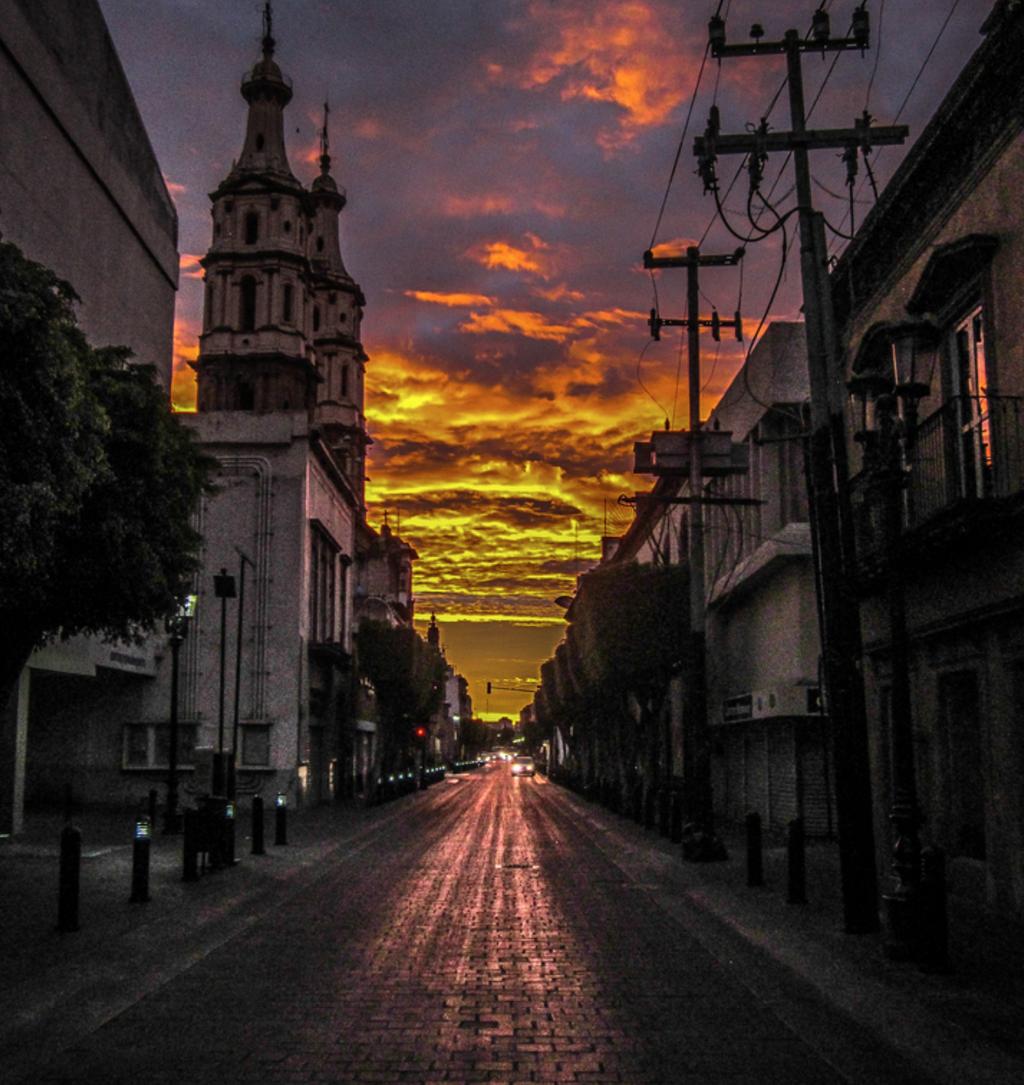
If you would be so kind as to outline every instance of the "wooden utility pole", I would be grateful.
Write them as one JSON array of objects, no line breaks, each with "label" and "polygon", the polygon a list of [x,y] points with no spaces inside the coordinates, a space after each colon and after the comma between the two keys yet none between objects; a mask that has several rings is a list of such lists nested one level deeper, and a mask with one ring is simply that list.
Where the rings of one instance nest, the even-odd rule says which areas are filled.
[{"label": "wooden utility pole", "polygon": [[657,338],[663,325],[685,326],[688,333],[689,445],[688,471],[690,488],[688,527],[689,595],[691,642],[689,704],[683,720],[683,792],[684,820],[700,829],[703,841],[692,857],[702,859],[724,857],[724,849],[715,841],[711,767],[711,746],[708,719],[707,690],[703,494],[704,460],[701,436],[700,396],[700,328],[710,326],[716,338],[721,327],[734,328],[739,339],[742,334],[741,316],[737,313],[734,320],[721,321],[716,313],[709,319],[701,319],[699,312],[699,269],[703,266],[734,266],[743,258],[743,249],[727,255],[701,255],[699,248],[690,246],[683,257],[656,257],[649,251],[644,253],[644,267],[648,269],[684,267],[687,272],[687,317],[683,320],[664,320],[651,311],[651,331]]},{"label": "wooden utility pole", "polygon": [[755,133],[719,136],[715,114],[705,135],[694,142],[706,185],[714,183],[714,160],[720,153],[761,155],[772,149],[788,150],[793,154],[800,225],[801,263],[811,405],[810,464],[812,527],[816,537],[828,711],[833,724],[840,859],[845,928],[853,934],[879,929],[877,875],[874,846],[859,607],[854,585],[855,563],[844,415],[845,387],[839,362],[827,265],[823,216],[813,208],[808,152],[816,148],[868,149],[874,145],[903,143],[909,131],[905,126],[871,128],[866,114],[850,129],[814,131],[807,130],[800,57],[804,51],[832,52],[869,47],[868,17],[863,5],[854,12],[853,37],[831,38],[825,11],[816,11],[811,39],[804,41],[797,30],[788,30],[781,42],[764,42],[759,37],[748,43],[726,45],[724,21],[716,17],[709,24],[711,52],[716,59],[739,56],[785,55],[792,131],[767,133],[765,124]]}]

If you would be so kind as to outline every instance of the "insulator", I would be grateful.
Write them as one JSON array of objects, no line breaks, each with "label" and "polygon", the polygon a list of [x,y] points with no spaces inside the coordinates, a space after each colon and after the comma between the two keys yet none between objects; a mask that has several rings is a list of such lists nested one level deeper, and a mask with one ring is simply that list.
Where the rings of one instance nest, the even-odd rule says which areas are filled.
[{"label": "insulator", "polygon": [[755,23],[751,26],[750,33],[750,37],[756,40],[758,40],[764,36],[765,32],[763,27],[760,23]]},{"label": "insulator", "polygon": [[662,322],[658,316],[656,309],[652,308],[650,311],[649,323],[652,339],[656,341],[660,341],[660,333]]},{"label": "insulator", "polygon": [[709,39],[712,55],[717,56],[719,50],[725,45],[726,39],[725,21],[720,16],[716,15],[709,20]]},{"label": "insulator", "polygon": [[826,42],[830,36],[830,19],[828,14],[822,7],[814,12],[812,19],[812,35],[815,40],[820,43]]},{"label": "insulator", "polygon": [[715,342],[719,342],[721,337],[721,323],[718,311],[713,309],[711,319],[711,332],[712,338]]},{"label": "insulator", "polygon": [[742,320],[740,311],[736,309],[734,316],[735,337],[738,342],[743,342],[743,337]]}]

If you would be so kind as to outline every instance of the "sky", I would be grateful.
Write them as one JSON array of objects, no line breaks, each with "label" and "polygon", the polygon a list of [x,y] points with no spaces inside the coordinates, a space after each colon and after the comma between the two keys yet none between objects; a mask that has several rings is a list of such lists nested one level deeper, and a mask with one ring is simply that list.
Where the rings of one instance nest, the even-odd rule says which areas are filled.
[{"label": "sky", "polygon": [[[647,489],[650,480],[631,471],[633,442],[666,424],[685,426],[688,408],[679,334],[651,341],[646,318],[657,297],[662,317],[684,315],[685,271],[644,272],[641,254],[654,244],[667,254],[699,241],[703,252],[732,252],[738,246],[696,177],[692,144],[716,102],[724,132],[740,132],[766,115],[777,131],[789,127],[781,58],[704,60],[709,16],[721,9],[730,41],[746,39],[755,20],[773,41],[791,27],[807,32],[814,4],[787,0],[282,0],[273,4],[276,59],[295,85],[284,123],[292,170],[306,184],[316,175],[323,101],[330,101],[332,172],[350,197],[342,221],[342,257],[367,297],[362,339],[368,354],[366,412],[372,438],[367,495],[371,523],[389,521],[420,553],[414,584],[419,619],[436,612],[450,662],[468,678],[477,713],[516,715],[563,630],[562,610],[554,603],[599,556],[601,536],[622,534],[633,515],[617,498]],[[238,85],[259,55],[262,2],[254,0],[99,0],[180,217],[181,274],[175,330],[175,404],[190,407],[203,295],[198,260],[211,243],[209,197],[241,150],[247,109]],[[869,0],[873,49],[804,57],[806,95],[815,127],[848,127],[866,108],[878,124],[907,123],[914,139],[975,47],[993,0]],[[748,343],[704,341],[701,409],[705,416],[732,379],[762,319],[800,319],[798,262],[782,264],[779,234],[749,247],[743,266],[702,274],[703,304],[729,316],[740,306]],[[834,228],[833,251],[841,251],[850,223],[845,168],[834,151],[812,154],[816,202]],[[768,160],[763,190],[780,213],[793,206],[791,168],[776,154]],[[903,148],[883,148],[871,156],[880,186],[900,162]],[[747,220],[745,176],[724,201],[734,227]],[[862,171],[853,190],[855,225],[869,211],[873,198]],[[835,34],[846,33],[854,2],[826,2]],[[741,164],[724,156],[718,166],[724,190]],[[692,104],[692,114],[674,175],[673,164]]]}]

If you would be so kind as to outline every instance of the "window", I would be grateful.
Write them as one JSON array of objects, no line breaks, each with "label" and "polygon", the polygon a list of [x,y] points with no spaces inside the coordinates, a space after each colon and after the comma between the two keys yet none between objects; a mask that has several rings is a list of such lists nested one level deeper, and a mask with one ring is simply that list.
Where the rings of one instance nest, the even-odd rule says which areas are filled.
[{"label": "window", "polygon": [[254,409],[254,389],[252,383],[248,381],[240,381],[238,387],[237,406],[239,410],[250,411]]},{"label": "window", "polygon": [[259,215],[255,212],[250,212],[246,214],[244,222],[244,236],[246,244],[254,244],[257,242],[259,233]]},{"label": "window", "polygon": [[280,205],[280,199],[277,197],[272,197],[270,203],[270,207],[272,211],[277,211]]},{"label": "window", "polygon": [[288,220],[286,220],[283,225],[284,232],[287,234],[291,232],[292,226],[291,222]]},{"label": "window", "polygon": [[324,241],[323,237],[317,237],[316,242],[316,248],[317,252],[322,252],[324,248]]},{"label": "window", "polygon": [[[123,737],[123,769],[166,769],[169,763],[170,751],[170,725],[165,723],[126,724]],[[177,764],[179,768],[190,768],[194,766],[194,754],[196,743],[197,725],[193,723],[178,723],[178,749]]]},{"label": "window", "polygon": [[318,332],[320,328],[320,324],[321,320],[320,315],[320,310],[318,306],[315,306],[313,310],[312,322],[313,330],[314,332]]},{"label": "window", "polygon": [[341,367],[340,380],[340,398],[347,398],[349,395],[349,366],[346,364]]},{"label": "window", "polygon": [[293,320],[294,288],[290,283],[284,285],[283,292],[283,321],[290,324]]},{"label": "window", "polygon": [[261,151],[264,149],[265,141],[264,135],[261,133],[257,133],[255,140],[255,146],[257,151]]},{"label": "window", "polygon": [[256,312],[256,280],[251,276],[245,276],[240,282],[240,312],[239,319],[241,331],[251,331],[255,330]]},{"label": "window", "polygon": [[990,489],[992,463],[988,382],[985,353],[984,321],[981,307],[977,307],[955,326],[952,354],[952,386],[957,405],[956,423],[960,434],[960,477],[961,493],[965,496],[985,496]]},{"label": "window", "polygon": [[252,724],[243,724],[240,729],[241,735],[241,763],[245,766],[265,766],[270,764],[270,725]]},{"label": "window", "polygon": [[324,529],[314,521],[311,526],[310,582],[309,605],[309,638],[312,643],[324,643],[336,640],[337,572],[339,548]]}]

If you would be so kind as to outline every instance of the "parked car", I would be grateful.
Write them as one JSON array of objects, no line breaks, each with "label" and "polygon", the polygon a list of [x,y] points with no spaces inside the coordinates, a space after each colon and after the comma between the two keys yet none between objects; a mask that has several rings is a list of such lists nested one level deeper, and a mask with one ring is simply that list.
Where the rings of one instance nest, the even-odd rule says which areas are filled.
[{"label": "parked car", "polygon": [[528,775],[532,777],[535,773],[535,766],[533,758],[528,755],[517,755],[512,759],[511,768],[511,772],[513,776],[523,776]]}]

